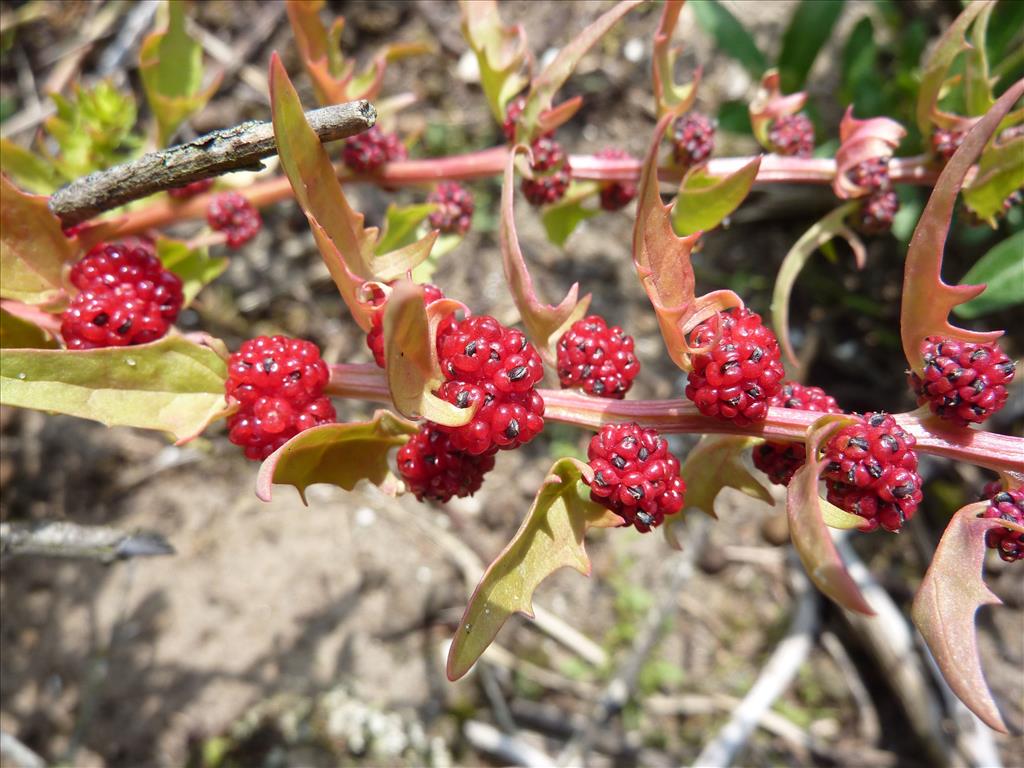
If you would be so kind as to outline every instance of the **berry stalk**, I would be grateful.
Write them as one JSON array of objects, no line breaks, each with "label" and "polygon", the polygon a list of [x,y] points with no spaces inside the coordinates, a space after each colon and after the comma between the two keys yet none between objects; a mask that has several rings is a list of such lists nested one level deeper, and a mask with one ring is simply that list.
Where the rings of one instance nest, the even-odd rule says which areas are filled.
[{"label": "berry stalk", "polygon": [[[807,428],[823,415],[819,412],[770,406],[765,421],[745,427],[701,415],[694,404],[684,399],[658,400],[614,400],[595,398],[563,390],[537,389],[545,403],[544,420],[572,425],[596,431],[608,423],[635,422],[642,428],[655,428],[664,433],[693,434],[731,434],[800,442],[804,440]],[[966,462],[997,471],[1024,471],[1024,439],[978,430],[962,430],[935,424],[930,420],[922,421],[915,412],[895,415],[896,422],[916,439],[916,451]],[[324,394],[387,404],[391,402],[383,372],[372,364],[331,365],[331,377]]]}]

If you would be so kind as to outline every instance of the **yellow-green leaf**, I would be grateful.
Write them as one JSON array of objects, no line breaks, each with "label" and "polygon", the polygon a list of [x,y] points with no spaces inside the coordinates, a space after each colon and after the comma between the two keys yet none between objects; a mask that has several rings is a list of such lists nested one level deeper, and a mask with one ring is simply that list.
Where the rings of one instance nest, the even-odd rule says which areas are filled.
[{"label": "yellow-green leaf", "polygon": [[673,224],[677,235],[684,236],[713,229],[740,206],[748,194],[756,178],[761,160],[760,156],[755,158],[731,174],[723,178],[712,177],[703,170],[699,169],[686,175],[681,183],[673,209]]},{"label": "yellow-green leaf", "polygon": [[53,336],[38,326],[24,318],[13,314],[0,307],[0,349],[52,349],[58,346]]},{"label": "yellow-green leaf", "polygon": [[183,283],[184,305],[188,306],[203,287],[211,282],[224,272],[228,265],[228,259],[224,257],[210,257],[208,248],[204,247],[190,249],[185,242],[159,237],[156,242],[157,255],[164,267],[180,277]]},{"label": "yellow-green leaf", "polygon": [[50,194],[61,185],[61,177],[50,161],[16,144],[8,139],[0,139],[0,171],[14,181],[23,189],[36,194]]},{"label": "yellow-green leaf", "polygon": [[981,219],[986,221],[994,228],[997,223],[997,216],[1003,212],[1003,204],[1007,197],[1024,187],[1024,137],[1018,137],[1006,143],[989,145],[983,152],[979,161],[977,174],[963,191],[963,203]]}]

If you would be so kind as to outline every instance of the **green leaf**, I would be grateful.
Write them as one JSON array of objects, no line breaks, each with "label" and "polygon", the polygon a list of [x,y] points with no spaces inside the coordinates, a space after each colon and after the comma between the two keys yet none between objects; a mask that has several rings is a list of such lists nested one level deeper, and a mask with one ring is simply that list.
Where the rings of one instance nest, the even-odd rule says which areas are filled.
[{"label": "green leaf", "polygon": [[398,206],[392,203],[388,207],[386,213],[386,222],[380,238],[373,249],[376,255],[384,254],[415,242],[417,229],[427,216],[437,209],[437,205],[433,203],[427,203],[404,206]]},{"label": "green leaf", "polygon": [[520,25],[507,27],[503,25],[495,0],[461,0],[461,29],[467,42],[477,58],[482,88],[493,116],[500,123],[504,122],[507,103],[528,85],[530,78],[526,72],[529,62],[525,29]]},{"label": "green leaf", "polygon": [[6,175],[26,191],[38,194],[50,194],[60,186],[62,179],[54,166],[46,159],[6,139],[0,139],[0,172]]},{"label": "green leaf", "polygon": [[137,116],[136,104],[131,92],[120,92],[110,81],[101,81],[92,88],[76,87],[72,98],[67,98],[55,93],[50,95],[56,107],[56,114],[48,118],[44,123],[47,132],[60,148],[52,163],[65,179],[73,179],[97,170],[102,170],[125,161],[136,155],[142,146],[142,138],[132,132]]},{"label": "green leaf", "polygon": [[575,459],[565,458],[555,463],[537,494],[529,512],[512,540],[490,565],[478,585],[461,620],[449,651],[446,676],[453,681],[462,677],[488,647],[509,617],[517,612],[533,617],[532,595],[543,580],[556,570],[568,566],[588,576],[590,571],[590,563],[584,548],[584,538],[588,529],[594,527],[614,527],[623,524],[621,518],[581,496],[579,485],[583,478],[592,479],[593,473],[589,466]]},{"label": "green leaf", "polygon": [[980,218],[995,227],[998,215],[1002,213],[1003,203],[1007,197],[1024,186],[1024,137],[1018,137],[1002,144],[988,146],[983,152],[979,161],[978,170],[970,185],[963,189],[963,203]]},{"label": "green leaf", "polygon": [[700,168],[686,175],[681,183],[673,209],[673,225],[677,234],[683,236],[713,229],[740,206],[748,194],[756,178],[761,160],[760,156],[723,178],[710,176]]},{"label": "green leaf", "polygon": [[11,299],[34,305],[55,305],[64,298],[63,268],[75,255],[74,249],[64,236],[58,219],[49,211],[47,197],[24,194],[5,177],[0,175],[0,297]]},{"label": "green leaf", "polygon": [[555,204],[545,207],[542,213],[542,219],[549,241],[558,246],[563,246],[576,227],[582,222],[599,214],[600,209],[585,207],[582,203],[599,191],[599,185],[592,182],[572,182],[564,197]]},{"label": "green leaf", "polygon": [[857,105],[857,113],[872,116],[877,115],[883,103],[883,94],[878,83],[878,51],[873,24],[870,17],[863,17],[855,26],[848,37],[843,54],[843,84],[842,93],[845,103]]},{"label": "green leaf", "polygon": [[3,350],[0,354],[0,402],[7,405],[60,413],[98,421],[108,426],[129,426],[168,432],[181,442],[196,436],[213,420],[225,414],[227,409],[224,392],[227,369],[225,361],[213,350],[176,335],[146,345],[78,351],[50,350]]},{"label": "green leaf", "polygon": [[655,95],[659,117],[669,111],[675,114],[681,114],[689,110],[695,99],[701,73],[699,67],[692,82],[681,85],[675,83],[675,65],[679,52],[678,48],[672,45],[672,37],[678,22],[678,17],[683,5],[683,0],[668,0],[664,5],[659,27],[655,32],[653,58],[654,62],[653,73]]},{"label": "green leaf", "polygon": [[462,235],[453,233],[439,235],[425,260],[412,270],[412,277],[414,282],[423,283],[431,280],[441,258],[455,249],[464,239]]},{"label": "green leaf", "polygon": [[751,36],[739,21],[717,0],[691,0],[690,5],[693,9],[699,26],[708,34],[712,36],[721,48],[740,63],[755,79],[759,79],[768,66],[767,62]]},{"label": "green leaf", "polygon": [[376,412],[372,421],[330,424],[311,428],[300,433],[286,443],[263,462],[258,473],[256,494],[262,501],[271,501],[273,484],[294,486],[306,504],[305,490],[312,484],[327,483],[351,492],[360,480],[366,480],[379,487],[392,477],[388,464],[388,454],[390,450],[405,443],[409,436],[417,432],[416,426],[384,410]]},{"label": "green leaf", "polygon": [[200,290],[224,272],[228,265],[228,259],[224,257],[211,258],[207,247],[192,249],[184,242],[161,237],[156,240],[157,255],[164,267],[180,277],[183,284],[184,306],[189,306]]},{"label": "green leaf", "polygon": [[986,44],[987,32],[993,6],[986,6],[978,16],[971,30],[972,46],[965,52],[965,75],[964,79],[965,99],[967,114],[971,116],[982,116],[994,103],[988,63]]},{"label": "green leaf", "polygon": [[13,314],[0,307],[0,349],[54,349],[59,346],[52,335],[26,319]]},{"label": "green leaf", "polygon": [[987,284],[985,291],[972,300],[954,307],[953,312],[963,318],[970,319],[1012,306],[1024,303],[1024,230],[1016,233],[994,246],[970,269],[961,282],[966,285]]},{"label": "green leaf", "polygon": [[997,520],[976,517],[988,504],[984,502],[965,506],[953,516],[942,537],[913,602],[912,618],[951,689],[988,726],[1003,733],[1008,732],[983,676],[974,617],[978,609],[984,605],[1002,603],[983,582],[983,569],[986,550],[985,541],[986,532],[1000,524]]},{"label": "green leaf", "polygon": [[843,0],[802,0],[795,12],[783,36],[782,47],[778,62],[782,91],[789,92],[800,90],[803,86],[818,54],[831,35],[832,30],[843,9]]},{"label": "green leaf", "polygon": [[761,442],[759,438],[726,435],[704,435],[687,456],[680,473],[686,484],[686,507],[700,509],[712,518],[718,518],[713,505],[720,491],[728,487],[738,490],[750,497],[768,504],[774,503],[771,494],[750,472],[741,459],[753,446]]}]

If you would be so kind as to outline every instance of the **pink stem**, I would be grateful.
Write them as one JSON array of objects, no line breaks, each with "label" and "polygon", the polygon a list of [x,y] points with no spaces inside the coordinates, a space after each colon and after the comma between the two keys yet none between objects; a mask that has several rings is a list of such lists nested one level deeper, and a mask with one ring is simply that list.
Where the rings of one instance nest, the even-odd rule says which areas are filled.
[{"label": "pink stem", "polygon": [[[807,428],[823,415],[818,412],[772,407],[763,423],[743,427],[701,415],[692,403],[685,399],[662,400],[605,400],[569,391],[542,389],[538,392],[545,401],[545,419],[595,430],[608,423],[634,421],[644,427],[656,428],[665,433],[731,434],[797,442],[804,442]],[[999,471],[1024,471],[1024,439],[973,429],[961,429],[934,424],[931,419],[921,420],[913,412],[894,416],[898,423],[916,438],[918,451],[970,463]],[[347,365],[331,365],[331,378],[327,390],[330,395],[368,400],[383,403],[391,402],[383,371],[374,365]]]}]

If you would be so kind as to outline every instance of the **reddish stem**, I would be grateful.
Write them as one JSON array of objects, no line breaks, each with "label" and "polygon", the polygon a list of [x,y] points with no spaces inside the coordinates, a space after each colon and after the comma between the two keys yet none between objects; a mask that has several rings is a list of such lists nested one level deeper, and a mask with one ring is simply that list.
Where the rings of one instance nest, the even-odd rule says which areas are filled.
[{"label": "reddish stem", "polygon": [[[569,391],[542,389],[540,393],[545,402],[545,419],[595,430],[608,423],[634,421],[644,427],[654,427],[665,433],[732,434],[798,442],[804,442],[807,428],[823,415],[818,412],[772,407],[765,422],[745,427],[701,415],[692,403],[685,399],[662,400],[614,400],[600,399]],[[979,430],[963,429],[936,423],[931,419],[922,420],[912,413],[895,415],[896,421],[916,438],[918,451],[970,463],[998,471],[1024,471],[1024,439]],[[383,371],[374,365],[331,365],[331,378],[327,390],[330,395],[368,400],[387,404],[391,401]]]},{"label": "reddish stem", "polygon": [[[342,183],[376,183],[383,187],[428,185],[442,179],[465,180],[495,176],[503,172],[508,150],[504,145],[480,151],[441,158],[401,161],[388,164],[375,175],[354,175],[339,164],[336,168]],[[146,207],[101,220],[90,240],[136,235],[189,219],[203,219],[214,192],[209,192],[183,202],[177,202],[165,196]],[[835,161],[827,158],[795,158],[769,154],[763,157],[756,183],[831,184],[835,172]],[[574,155],[569,157],[573,177],[578,180],[637,181],[640,175],[640,161],[636,159],[609,159],[588,155]],[[924,157],[894,158],[890,161],[890,176],[894,183],[933,185],[938,173],[927,165]],[[256,207],[261,208],[292,196],[292,190],[288,179],[282,176],[261,181],[238,191]],[[751,157],[711,158],[705,169],[713,176],[727,176],[750,162]],[[665,168],[659,173],[663,181],[678,183],[682,175],[678,168]]]}]

